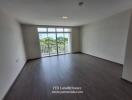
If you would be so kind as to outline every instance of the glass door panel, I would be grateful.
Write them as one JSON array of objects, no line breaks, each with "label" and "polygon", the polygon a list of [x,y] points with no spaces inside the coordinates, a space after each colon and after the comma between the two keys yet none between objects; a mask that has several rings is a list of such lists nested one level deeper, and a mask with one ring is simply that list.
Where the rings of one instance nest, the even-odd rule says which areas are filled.
[{"label": "glass door panel", "polygon": [[47,33],[39,33],[39,39],[40,43],[41,55],[42,57],[49,56],[49,49],[48,38]]},{"label": "glass door panel", "polygon": [[58,54],[64,54],[65,52],[65,47],[64,34],[62,33],[57,33],[57,42],[58,50]]},{"label": "glass door panel", "polygon": [[65,53],[70,53],[71,51],[71,42],[70,37],[70,33],[65,33],[64,37],[65,35]]},{"label": "glass door panel", "polygon": [[57,48],[56,37],[56,33],[48,33],[48,37],[49,41],[48,39],[49,43],[49,48],[50,56],[55,55],[57,55]]}]

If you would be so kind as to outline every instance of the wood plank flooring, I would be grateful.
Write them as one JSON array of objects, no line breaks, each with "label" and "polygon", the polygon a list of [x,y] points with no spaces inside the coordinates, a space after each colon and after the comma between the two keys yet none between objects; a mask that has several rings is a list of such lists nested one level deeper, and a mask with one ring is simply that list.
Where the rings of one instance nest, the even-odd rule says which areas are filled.
[{"label": "wood plank flooring", "polygon": [[[4,100],[132,100],[132,84],[127,82],[123,80],[121,80],[122,69],[122,65],[118,64],[105,60],[101,59],[88,55],[83,54],[79,53],[81,54],[71,54],[56,56],[44,58],[36,60],[30,61],[25,65],[25,67],[15,83],[7,95]],[[54,86],[58,86],[65,87],[69,86],[72,87],[82,87],[82,91],[85,93],[75,94],[67,94],[69,93],[62,94],[58,94],[52,93],[53,89]]]}]

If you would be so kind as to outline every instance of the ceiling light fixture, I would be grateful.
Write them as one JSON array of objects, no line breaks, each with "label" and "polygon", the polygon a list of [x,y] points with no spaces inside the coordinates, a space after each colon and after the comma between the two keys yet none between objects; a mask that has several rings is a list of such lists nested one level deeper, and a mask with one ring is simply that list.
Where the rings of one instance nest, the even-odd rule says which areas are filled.
[{"label": "ceiling light fixture", "polygon": [[66,16],[62,16],[62,19],[66,20],[67,19],[70,17]]}]

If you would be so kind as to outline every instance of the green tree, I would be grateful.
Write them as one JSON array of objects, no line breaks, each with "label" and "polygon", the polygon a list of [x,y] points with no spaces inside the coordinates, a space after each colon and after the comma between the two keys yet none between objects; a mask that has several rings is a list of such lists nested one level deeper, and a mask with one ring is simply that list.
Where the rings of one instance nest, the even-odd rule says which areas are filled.
[{"label": "green tree", "polygon": [[[42,53],[43,52],[48,52],[48,49],[50,49],[50,52],[55,51],[57,49],[56,46],[56,39],[49,37],[41,39],[40,40],[40,44]],[[60,37],[57,38],[57,43],[59,51],[64,51],[64,48],[65,44],[69,43],[68,42],[68,38]]]}]

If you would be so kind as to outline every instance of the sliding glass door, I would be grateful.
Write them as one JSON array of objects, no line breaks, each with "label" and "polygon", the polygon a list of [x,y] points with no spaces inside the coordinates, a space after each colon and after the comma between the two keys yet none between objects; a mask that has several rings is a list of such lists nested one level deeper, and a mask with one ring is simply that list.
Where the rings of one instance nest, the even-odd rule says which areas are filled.
[{"label": "sliding glass door", "polygon": [[71,29],[69,28],[59,27],[55,28],[57,27],[42,27],[44,28],[40,27],[42,28],[38,28],[39,38],[41,51],[41,55],[42,57],[49,56],[57,55],[62,54],[70,53],[71,49]]},{"label": "sliding glass door", "polygon": [[49,42],[49,49],[50,55],[48,56],[52,55],[50,56],[54,55],[57,55],[57,51],[56,38],[56,34],[54,33],[50,33],[48,34]]},{"label": "sliding glass door", "polygon": [[62,33],[57,33],[57,40],[58,50],[58,54],[64,54],[65,52],[65,47],[64,34]]},{"label": "sliding glass door", "polygon": [[65,53],[70,53],[71,49],[71,44],[70,37],[70,33],[65,33]]},{"label": "sliding glass door", "polygon": [[48,34],[44,33],[39,33],[39,39],[41,52],[41,56],[49,56],[49,45]]}]

